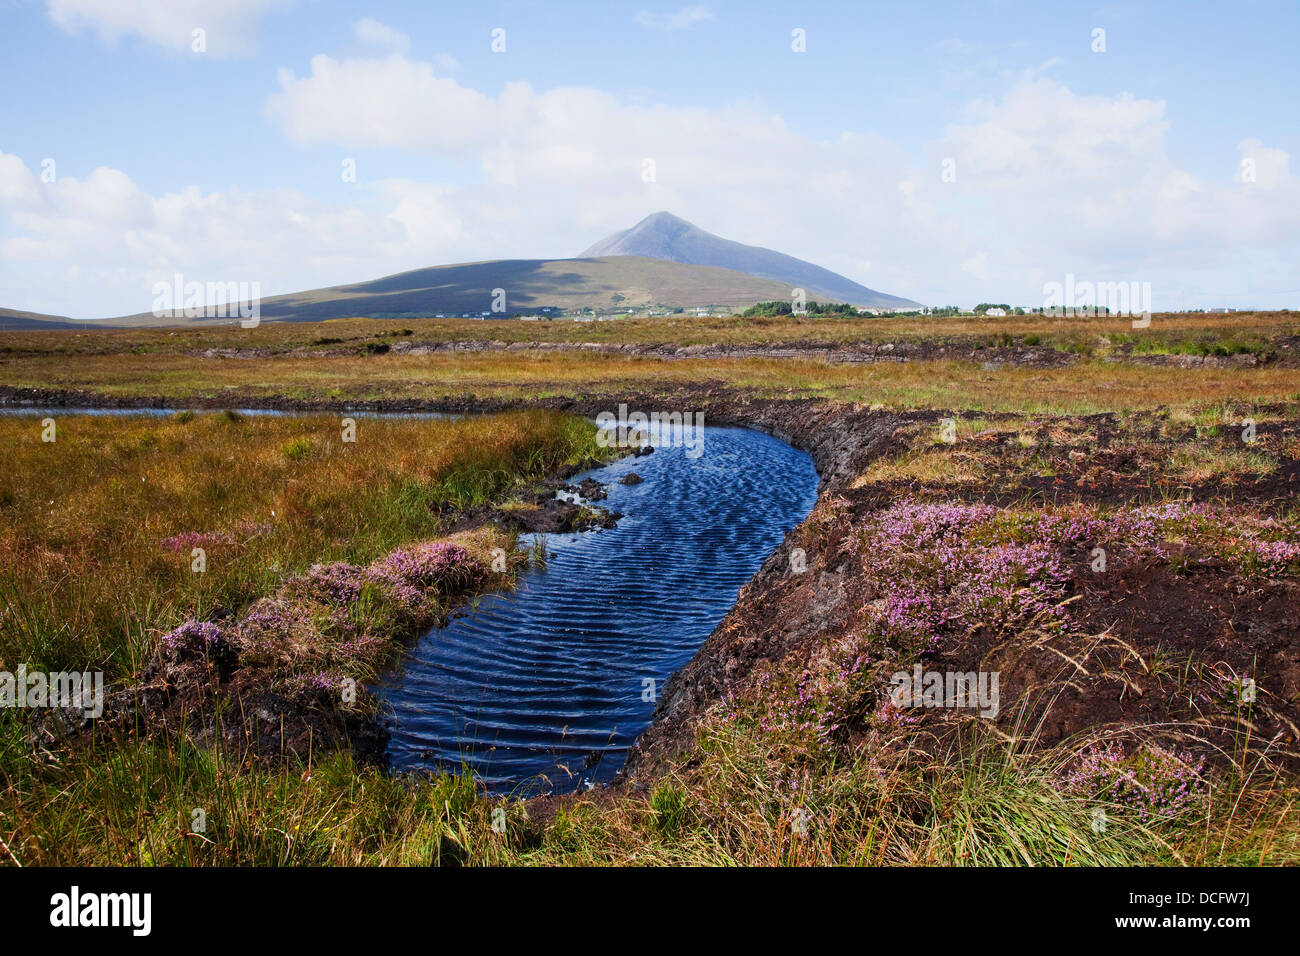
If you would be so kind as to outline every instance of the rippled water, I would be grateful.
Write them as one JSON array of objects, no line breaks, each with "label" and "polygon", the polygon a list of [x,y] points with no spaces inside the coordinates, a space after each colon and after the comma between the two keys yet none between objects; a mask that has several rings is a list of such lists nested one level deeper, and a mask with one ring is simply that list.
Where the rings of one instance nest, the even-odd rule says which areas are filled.
[{"label": "rippled water", "polygon": [[[603,505],[626,515],[613,530],[547,537],[547,567],[524,573],[515,592],[487,595],[475,609],[424,635],[409,652],[401,672],[377,690],[386,707],[391,735],[388,754],[395,769],[470,767],[491,790],[571,790],[586,781],[607,782],[622,765],[628,748],[648,724],[654,707],[645,681],[660,691],[667,677],[686,663],[735,602],[738,590],[815,503],[817,477],[810,457],[769,436],[745,429],[706,427],[701,455],[691,458],[687,447],[662,447],[647,457],[628,459],[584,474],[611,486]],[[634,470],[645,482],[625,487],[618,480]]]}]

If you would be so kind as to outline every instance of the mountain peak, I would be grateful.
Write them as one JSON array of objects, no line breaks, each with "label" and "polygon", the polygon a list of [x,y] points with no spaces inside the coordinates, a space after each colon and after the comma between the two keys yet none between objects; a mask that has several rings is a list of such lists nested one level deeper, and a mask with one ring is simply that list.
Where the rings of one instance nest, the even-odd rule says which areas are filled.
[{"label": "mountain peak", "polygon": [[660,211],[647,216],[630,228],[610,235],[581,252],[579,258],[639,256],[689,264],[720,267],[790,284],[791,288],[803,288],[809,298],[850,303],[863,307],[892,308],[917,306],[916,302],[878,292],[814,264],[766,248],[742,244],[716,236],[667,211]]},{"label": "mountain peak", "polygon": [[696,237],[719,238],[707,233],[685,220],[666,211],[659,211],[645,217],[629,229],[610,235],[582,252],[580,258],[600,257],[618,255],[637,255],[683,262],[688,262],[676,253],[687,237],[694,233]]},{"label": "mountain peak", "polygon": [[635,228],[651,224],[659,225],[664,224],[684,225],[692,228],[696,228],[692,224],[681,218],[665,210],[660,211],[649,215],[639,222]]}]

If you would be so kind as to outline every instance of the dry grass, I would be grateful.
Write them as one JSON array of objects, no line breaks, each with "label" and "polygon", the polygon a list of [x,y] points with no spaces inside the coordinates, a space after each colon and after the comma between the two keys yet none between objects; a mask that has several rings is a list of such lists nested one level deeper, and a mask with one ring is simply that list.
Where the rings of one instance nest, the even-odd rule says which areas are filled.
[{"label": "dry grass", "polygon": [[996,412],[1083,414],[1195,403],[1272,402],[1300,395],[1295,369],[1279,368],[1174,368],[1091,362],[1055,369],[1003,367],[994,371],[964,360],[848,365],[777,359],[673,360],[581,354],[520,355],[493,351],[452,355],[383,355],[368,357],[288,357],[240,360],[163,355],[86,356],[74,363],[61,356],[12,357],[0,363],[0,385],[86,390],[114,398],[164,397],[174,401],[218,401],[226,405],[284,397],[321,401],[356,401],[382,399],[439,400],[466,396],[516,400],[555,397],[618,397],[633,394],[662,394],[703,384],[725,383],[730,389],[759,396],[833,398],[883,405],[889,408],[958,408]]},{"label": "dry grass", "polygon": [[368,343],[477,341],[700,345],[766,345],[784,343],[832,344],[858,342],[919,341],[1038,345],[1102,353],[1128,343],[1145,352],[1199,351],[1188,346],[1225,346],[1244,351],[1300,330],[1300,316],[1292,312],[1155,314],[1149,329],[1134,330],[1128,318],[1019,316],[891,317],[715,317],[675,316],[588,323],[565,320],[532,322],[449,319],[342,319],[316,323],[268,322],[251,331],[230,325],[190,329],[101,329],[86,331],[29,331],[0,333],[0,351],[74,354],[143,352],[166,353],[218,348],[305,349],[364,349]]},{"label": "dry grass", "polygon": [[[104,669],[110,676],[135,673],[160,631],[190,615],[205,617],[215,609],[236,610],[276,587],[282,577],[322,561],[365,563],[401,544],[441,534],[445,516],[508,493],[521,478],[536,477],[595,454],[594,429],[580,420],[545,412],[524,412],[458,421],[356,419],[355,443],[343,443],[340,417],[322,415],[299,418],[186,413],[168,416],[55,416],[55,442],[43,442],[41,418],[11,415],[0,419],[0,581],[0,662],[46,669]],[[192,571],[196,547],[205,551],[206,571]]]}]

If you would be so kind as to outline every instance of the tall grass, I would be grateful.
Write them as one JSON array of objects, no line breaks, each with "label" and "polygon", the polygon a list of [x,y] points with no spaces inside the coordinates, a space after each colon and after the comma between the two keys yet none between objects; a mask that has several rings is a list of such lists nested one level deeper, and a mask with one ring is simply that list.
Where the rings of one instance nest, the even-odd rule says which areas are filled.
[{"label": "tall grass", "polygon": [[[344,442],[339,417],[319,415],[299,418],[186,413],[166,418],[119,416],[56,416],[56,441],[43,443],[41,420],[25,416],[0,418],[0,607],[0,662],[45,670],[103,669],[110,679],[137,672],[159,633],[190,616],[236,611],[317,561],[365,563],[403,543],[438,535],[457,513],[503,496],[520,481],[534,480],[565,464],[596,460],[594,428],[580,419],[538,411],[454,421],[358,419],[355,443]],[[196,572],[196,548],[204,552],[205,570]]]},{"label": "tall grass", "polygon": [[[397,777],[355,765],[346,753],[272,766],[242,761],[239,754],[175,739],[106,738],[45,763],[33,762],[13,718],[0,717],[0,861],[30,865],[938,865],[950,866],[1293,865],[1300,863],[1300,835],[1293,823],[1300,789],[1263,763],[1214,771],[1205,804],[1175,818],[1142,821],[1111,800],[1076,796],[1061,787],[1061,769],[1079,753],[1081,740],[1039,750],[993,734],[977,718],[940,754],[912,750],[902,736],[803,765],[793,764],[751,736],[716,726],[703,728],[699,748],[666,771],[648,793],[582,794],[546,811],[514,801],[484,797],[467,774]],[[1108,816],[1105,828],[1096,826],[1099,809]]]},{"label": "tall grass", "polygon": [[310,401],[366,401],[391,399],[395,392],[412,401],[441,401],[450,396],[526,401],[554,398],[586,398],[617,403],[637,394],[670,395],[674,389],[710,388],[722,381],[734,392],[764,397],[843,399],[892,408],[957,408],[995,412],[1085,414],[1155,408],[1164,405],[1231,401],[1274,402],[1297,395],[1296,370],[1272,366],[1253,368],[1185,368],[1090,360],[1059,368],[1011,367],[988,368],[970,358],[838,365],[821,359],[727,358],[664,359],[619,354],[497,351],[444,354],[386,354],[361,361],[349,356],[288,356],[218,364],[190,355],[92,355],[70,364],[66,356],[45,354],[12,359],[0,371],[0,384],[77,389],[115,399],[163,396],[178,402],[236,398],[251,404],[287,396]]}]

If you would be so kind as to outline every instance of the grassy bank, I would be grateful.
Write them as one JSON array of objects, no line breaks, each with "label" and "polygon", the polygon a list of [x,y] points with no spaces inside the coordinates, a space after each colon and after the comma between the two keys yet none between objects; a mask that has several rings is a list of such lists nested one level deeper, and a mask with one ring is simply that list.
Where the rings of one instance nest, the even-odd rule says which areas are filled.
[{"label": "grassy bank", "polygon": [[54,416],[52,434],[37,416],[0,417],[0,603],[0,661],[45,670],[104,670],[109,680],[137,673],[151,654],[159,634],[192,617],[207,618],[215,611],[236,612],[315,563],[367,563],[409,542],[436,537],[463,511],[503,496],[520,482],[597,456],[593,428],[584,421],[547,412],[522,412],[454,421],[354,418],[355,441],[346,441],[340,416],[279,417],[181,413],[165,416]]},{"label": "grassy bank", "polygon": [[[467,777],[399,778],[355,765],[346,753],[277,766],[243,762],[239,754],[188,743],[110,739],[35,767],[9,732],[0,736],[4,788],[0,795],[0,857],[25,865],[670,865],[1294,865],[1300,863],[1300,787],[1263,762],[1196,775],[1193,797],[1172,813],[1144,817],[1126,798],[1123,767],[1090,793],[1070,789],[1066,774],[1088,742],[1074,741],[1043,750],[1009,743],[972,718],[947,748],[935,753],[914,752],[909,727],[877,728],[873,739],[834,757],[813,750],[798,732],[756,737],[751,730],[759,711],[746,704],[726,721],[702,726],[692,759],[666,771],[648,793],[582,796],[553,807],[484,799]],[[1159,766],[1142,780],[1151,786],[1177,787],[1179,769]]]}]

